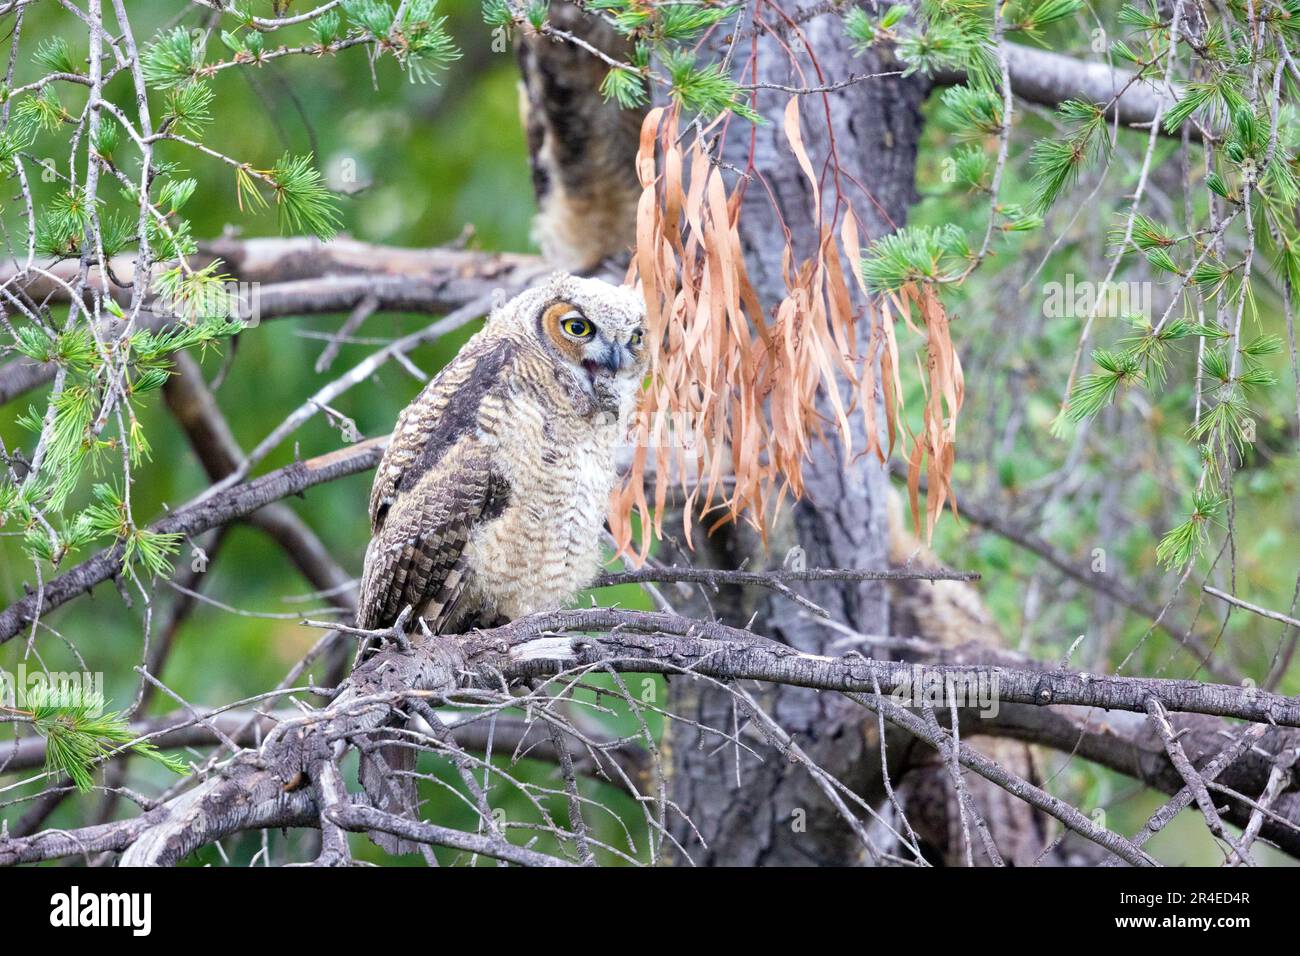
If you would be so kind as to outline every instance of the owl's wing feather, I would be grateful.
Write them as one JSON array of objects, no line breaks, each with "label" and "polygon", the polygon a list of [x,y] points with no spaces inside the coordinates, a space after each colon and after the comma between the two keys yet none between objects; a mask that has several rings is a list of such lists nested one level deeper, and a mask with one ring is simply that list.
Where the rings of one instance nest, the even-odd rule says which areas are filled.
[{"label": "owl's wing feather", "polygon": [[389,627],[408,604],[437,632],[444,613],[464,585],[463,551],[475,524],[497,509],[493,502],[503,494],[503,482],[494,472],[478,440],[467,437],[417,480],[412,488],[402,490],[397,496],[367,556],[360,607],[363,628]]},{"label": "owl's wing feather", "polygon": [[377,475],[371,502],[374,537],[365,559],[357,626],[373,629],[391,626],[408,604],[436,631],[443,626],[466,584],[463,551],[475,526],[499,515],[509,494],[508,483],[492,466],[491,444],[496,429],[502,373],[512,354],[508,342],[498,342],[469,356],[464,351],[410,408],[422,407],[417,414],[404,414]]},{"label": "owl's wing feather", "polygon": [[370,514],[373,532],[378,532],[402,487],[410,487],[415,479],[435,464],[446,451],[467,433],[472,433],[483,424],[483,399],[503,384],[503,370],[514,358],[515,350],[511,342],[479,333],[468,341],[458,354],[427,384],[419,396],[402,411],[377,471],[370,498]]}]

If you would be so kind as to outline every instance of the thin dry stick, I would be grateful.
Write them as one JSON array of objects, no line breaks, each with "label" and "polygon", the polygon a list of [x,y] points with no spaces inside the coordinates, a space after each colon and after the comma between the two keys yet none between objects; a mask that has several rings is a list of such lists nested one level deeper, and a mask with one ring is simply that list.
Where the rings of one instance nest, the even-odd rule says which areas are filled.
[{"label": "thin dry stick", "polygon": [[1211,833],[1228,844],[1239,858],[1250,860],[1244,848],[1224,830],[1218,811],[1209,795],[1204,779],[1191,763],[1181,745],[1164,709],[1156,699],[1148,699],[1147,710],[1153,726],[1163,741],[1171,762],[1188,787]]}]

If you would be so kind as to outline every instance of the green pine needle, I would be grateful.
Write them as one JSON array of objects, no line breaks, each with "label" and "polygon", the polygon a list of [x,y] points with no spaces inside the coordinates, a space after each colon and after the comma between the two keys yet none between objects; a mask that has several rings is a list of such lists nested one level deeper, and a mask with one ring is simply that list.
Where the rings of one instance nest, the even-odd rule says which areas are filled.
[{"label": "green pine needle", "polygon": [[1110,44],[1109,51],[1112,57],[1119,61],[1136,64],[1141,61],[1138,55],[1124,40],[1120,39],[1114,41]]},{"label": "green pine needle", "polygon": [[131,341],[137,361],[149,363],[181,348],[204,346],[240,327],[236,319],[239,303],[231,292],[232,277],[218,271],[223,264],[220,260],[215,260],[202,269],[186,272],[178,265],[160,272],[154,282],[154,290],[164,305],[170,308],[175,315],[184,320],[184,324],[156,333],[143,330],[134,334]]},{"label": "green pine needle", "polygon": [[549,16],[549,0],[529,0],[525,13],[526,18],[535,31],[541,32]]},{"label": "green pine needle", "polygon": [[1193,269],[1191,275],[1191,280],[1200,287],[1203,294],[1209,298],[1213,298],[1219,294],[1233,274],[1233,270],[1226,266],[1206,260],[1202,262]]},{"label": "green pine needle", "polygon": [[1219,400],[1206,409],[1199,420],[1190,430],[1191,437],[1206,444],[1213,453],[1226,458],[1230,450],[1235,449],[1242,458],[1248,445],[1246,420],[1250,417],[1249,407],[1239,389],[1227,385],[1219,389]]},{"label": "green pine needle", "polygon": [[1053,23],[1072,17],[1083,8],[1083,0],[1044,0],[1036,4],[1027,3],[1017,4],[1006,15],[1007,29],[1021,32],[1038,39],[1043,28]]},{"label": "green pine needle", "polygon": [[882,292],[894,291],[911,282],[953,282],[969,263],[972,254],[963,232],[953,223],[941,227],[909,226],[876,240],[868,249],[862,259],[861,269],[864,280],[872,290]]},{"label": "green pine needle", "polygon": [[1145,250],[1145,257],[1152,265],[1158,269],[1172,274],[1181,275],[1181,271],[1167,249],[1153,247]]},{"label": "green pine needle", "polygon": [[700,33],[733,15],[739,7],[732,5],[704,6],[693,3],[667,3],[654,6],[657,40],[683,42],[695,39]]},{"label": "green pine needle", "polygon": [[40,689],[29,692],[27,702],[34,728],[46,741],[46,773],[58,776],[67,775],[82,793],[93,789],[93,772],[96,764],[111,753],[125,749],[155,761],[178,775],[187,774],[187,768],[179,759],[162,753],[149,742],[136,742],[137,736],[119,713],[105,713],[103,697],[77,688],[42,685]]},{"label": "green pine needle", "polygon": [[885,14],[881,19],[881,27],[884,29],[889,29],[901,22],[911,10],[906,4],[896,3],[889,7]]},{"label": "green pine needle", "polygon": [[397,51],[395,55],[406,70],[410,81],[418,83],[436,82],[437,76],[446,70],[452,62],[460,59],[461,55],[446,28],[446,18],[436,15],[437,0],[408,0],[404,7],[400,21],[394,22],[388,32],[388,37]]},{"label": "green pine needle", "polygon": [[166,32],[160,32],[152,44],[145,49],[141,57],[141,66],[146,82],[152,87],[162,90],[174,89],[193,80],[202,66],[205,54],[205,39],[202,31],[192,31],[178,27]]},{"label": "green pine needle", "polygon": [[194,194],[198,186],[198,181],[192,177],[180,180],[172,179],[167,180],[160,190],[157,204],[159,208],[165,209],[173,213],[179,210]]},{"label": "green pine needle", "polygon": [[193,255],[198,249],[197,240],[193,237],[189,220],[178,218],[171,222],[169,227],[166,231],[157,220],[151,217],[145,225],[150,248],[160,261],[178,260]]},{"label": "green pine needle", "polygon": [[896,48],[897,57],[905,64],[904,76],[919,72],[929,75],[942,71],[965,71],[970,67],[976,52],[984,41],[982,36],[969,30],[961,20],[939,20],[931,22],[923,32],[905,34],[899,41]]},{"label": "green pine needle", "polygon": [[1162,29],[1164,25],[1164,20],[1157,5],[1152,0],[1148,0],[1142,9],[1133,4],[1125,4],[1118,13],[1118,18],[1121,23],[1134,27],[1141,31],[1150,32]]},{"label": "green pine needle", "polygon": [[1221,340],[1230,337],[1230,333],[1225,329],[1215,325],[1210,325],[1196,323],[1188,325],[1188,334],[1202,337],[1214,340]]},{"label": "green pine needle", "polygon": [[47,204],[45,213],[37,229],[36,243],[38,251],[45,255],[57,257],[77,256],[80,252],[81,246],[92,223],[92,205],[99,205],[103,202],[92,204],[88,199],[84,190],[78,187],[57,192]]},{"label": "green pine needle", "polygon": [[[1177,240],[1171,230],[1145,215],[1137,214],[1133,216],[1133,224],[1130,238],[1134,245],[1140,250],[1145,252],[1154,248],[1168,248],[1175,245]],[[1110,233],[1108,238],[1111,244],[1117,246],[1123,241],[1124,230],[1114,229]]]},{"label": "green pine needle", "polygon": [[1034,142],[1030,155],[1035,197],[1034,208],[1039,212],[1045,212],[1056,200],[1064,189],[1075,183],[1084,164],[1109,143],[1105,133],[1105,118],[1100,106],[1080,100],[1068,100],[1059,107],[1057,112],[1062,121],[1071,129],[1071,135],[1062,139],[1045,138]]},{"label": "green pine needle", "polygon": [[83,67],[73,59],[70,47],[66,39],[61,37],[53,37],[42,41],[37,47],[33,57],[37,64],[50,72],[72,74],[80,74],[84,72]]},{"label": "green pine needle", "polygon": [[1003,233],[1030,232],[1038,230],[1043,224],[1043,219],[1038,213],[1018,204],[1004,204],[997,209],[1002,219],[998,227]]},{"label": "green pine needle", "polygon": [[855,53],[861,55],[875,43],[878,35],[878,26],[867,13],[865,9],[858,7],[851,7],[843,19],[843,24],[846,36],[850,39]]},{"label": "green pine needle", "polygon": [[245,41],[237,35],[228,31],[223,30],[220,35],[221,40],[225,46],[238,56],[242,54],[249,54],[249,50]]},{"label": "green pine needle", "polygon": [[276,199],[280,209],[282,226],[286,224],[293,231],[306,231],[325,242],[333,238],[341,224],[336,197],[326,186],[322,177],[309,156],[294,157],[287,152],[269,173],[275,184]]},{"label": "green pine needle", "polygon": [[1242,387],[1245,392],[1252,392],[1257,389],[1272,387],[1277,383],[1277,379],[1273,372],[1261,366],[1252,365],[1241,372],[1238,376],[1237,381]]},{"label": "green pine needle", "polygon": [[1258,358],[1270,355],[1278,354],[1282,351],[1283,345],[1282,339],[1277,335],[1273,334],[1263,334],[1254,339],[1240,349],[1242,354],[1254,358]]},{"label": "green pine needle", "polygon": [[1068,418],[1076,424],[1094,416],[1114,401],[1121,387],[1127,387],[1142,381],[1142,358],[1129,352],[1121,352],[1100,349],[1093,351],[1093,358],[1099,370],[1086,375],[1077,382],[1070,395],[1068,410]]},{"label": "green pine needle", "polygon": [[636,72],[622,67],[610,69],[602,82],[600,90],[603,97],[608,101],[612,100],[625,109],[638,107],[648,102],[648,95],[643,78]]},{"label": "green pine needle", "polygon": [[57,94],[52,86],[47,86],[38,93],[20,100],[14,108],[12,117],[20,135],[30,137],[37,131],[52,132],[71,117],[60,101]]},{"label": "green pine needle", "polygon": [[143,529],[136,529],[126,537],[126,547],[123,559],[124,567],[134,567],[138,561],[150,578],[162,577],[170,574],[172,570],[170,557],[178,552],[180,544],[184,536],[178,533],[161,533]]},{"label": "green pine needle", "polygon": [[1227,350],[1219,346],[1212,346],[1205,349],[1201,358],[1201,365],[1204,376],[1208,379],[1223,384],[1228,383],[1231,377],[1229,360]]},{"label": "green pine needle", "polygon": [[512,27],[515,22],[515,15],[508,0],[482,0],[482,16],[485,23],[490,26],[497,27]]},{"label": "green pine needle", "polygon": [[341,38],[341,18],[336,10],[330,10],[310,22],[309,28],[316,44],[323,47],[328,47]]},{"label": "green pine needle", "polygon": [[986,190],[989,186],[992,163],[991,158],[980,144],[968,144],[958,148],[954,156],[954,169],[957,181],[971,190]]},{"label": "green pine needle", "polygon": [[1239,89],[1240,80],[1231,73],[1225,72],[1210,82],[1184,84],[1184,94],[1167,112],[1164,123],[1166,132],[1173,133],[1195,114],[1204,112],[1213,126],[1223,113],[1234,119],[1249,111],[1249,106]]},{"label": "green pine needle", "polygon": [[723,72],[721,64],[713,63],[703,67],[696,66],[694,53],[682,50],[668,50],[663,55],[663,62],[671,83],[670,96],[686,109],[710,120],[728,110],[755,123],[762,120],[743,98],[745,94],[734,80]]},{"label": "green pine needle", "polygon": [[381,0],[343,0],[341,7],[348,18],[355,24],[376,37],[386,36],[393,25],[395,12],[390,4]]},{"label": "green pine needle", "polygon": [[1200,555],[1208,540],[1208,526],[1222,506],[1223,499],[1208,492],[1199,492],[1194,496],[1193,509],[1187,521],[1164,535],[1157,546],[1156,557],[1160,565],[1171,570],[1184,568]]},{"label": "green pine needle", "polygon": [[114,153],[117,148],[120,137],[120,127],[114,122],[102,122],[92,141],[92,147],[97,154],[106,160],[111,162]]},{"label": "green pine needle", "polygon": [[1033,188],[1036,195],[1035,206],[1044,212],[1054,203],[1064,189],[1076,182],[1086,154],[1086,145],[1076,140],[1039,139],[1031,146],[1030,161],[1034,175]]},{"label": "green pine needle", "polygon": [[960,137],[973,139],[996,135],[1001,131],[1002,117],[1002,99],[993,89],[968,85],[957,85],[948,88],[941,95],[944,123]]},{"label": "green pine needle", "polygon": [[211,122],[212,117],[210,108],[215,96],[209,85],[196,80],[182,84],[169,91],[165,98],[165,107],[164,120],[172,124],[180,130],[192,136],[200,135],[204,126]]}]

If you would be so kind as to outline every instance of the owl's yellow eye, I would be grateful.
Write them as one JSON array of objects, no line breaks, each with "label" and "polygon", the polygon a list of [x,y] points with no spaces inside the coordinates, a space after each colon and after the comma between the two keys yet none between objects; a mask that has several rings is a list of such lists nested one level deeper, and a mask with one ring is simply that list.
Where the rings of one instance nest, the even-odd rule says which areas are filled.
[{"label": "owl's yellow eye", "polygon": [[632,332],[630,339],[630,345],[634,348],[638,348],[641,346],[643,339],[643,331],[639,329]]},{"label": "owl's yellow eye", "polygon": [[566,334],[578,339],[590,337],[594,332],[594,326],[587,320],[579,317],[565,318],[561,323],[561,327]]}]

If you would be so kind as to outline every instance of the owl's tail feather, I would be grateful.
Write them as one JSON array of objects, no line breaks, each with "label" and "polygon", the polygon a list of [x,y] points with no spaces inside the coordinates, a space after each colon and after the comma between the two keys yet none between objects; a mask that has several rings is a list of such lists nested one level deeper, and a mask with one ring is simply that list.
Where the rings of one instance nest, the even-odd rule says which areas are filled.
[{"label": "owl's tail feather", "polygon": [[[360,782],[371,803],[376,809],[399,816],[415,818],[418,798],[415,778],[411,775],[416,768],[417,752],[413,747],[389,744],[373,748],[370,753],[362,753],[359,769]],[[375,831],[369,834],[371,841],[390,854],[401,855],[420,852],[420,844],[385,833]],[[374,736],[382,740],[382,733]]]},{"label": "owl's tail feather", "polygon": [[[413,746],[388,744],[374,747],[369,755],[363,753],[359,769],[360,782],[372,805],[379,810],[415,819],[418,806],[417,782],[413,774],[417,766],[418,752]],[[417,616],[434,633],[440,633],[447,627],[449,615],[455,610],[465,586],[463,557],[448,573],[438,594],[417,612]],[[419,844],[383,832],[370,832],[370,840],[388,853],[398,855],[420,852],[422,848]],[[415,609],[408,607],[393,625],[400,631],[408,628],[407,615]],[[357,664],[367,651],[364,647],[358,653]],[[377,645],[371,641],[368,646],[371,650]],[[374,739],[383,739],[381,734]]]}]

